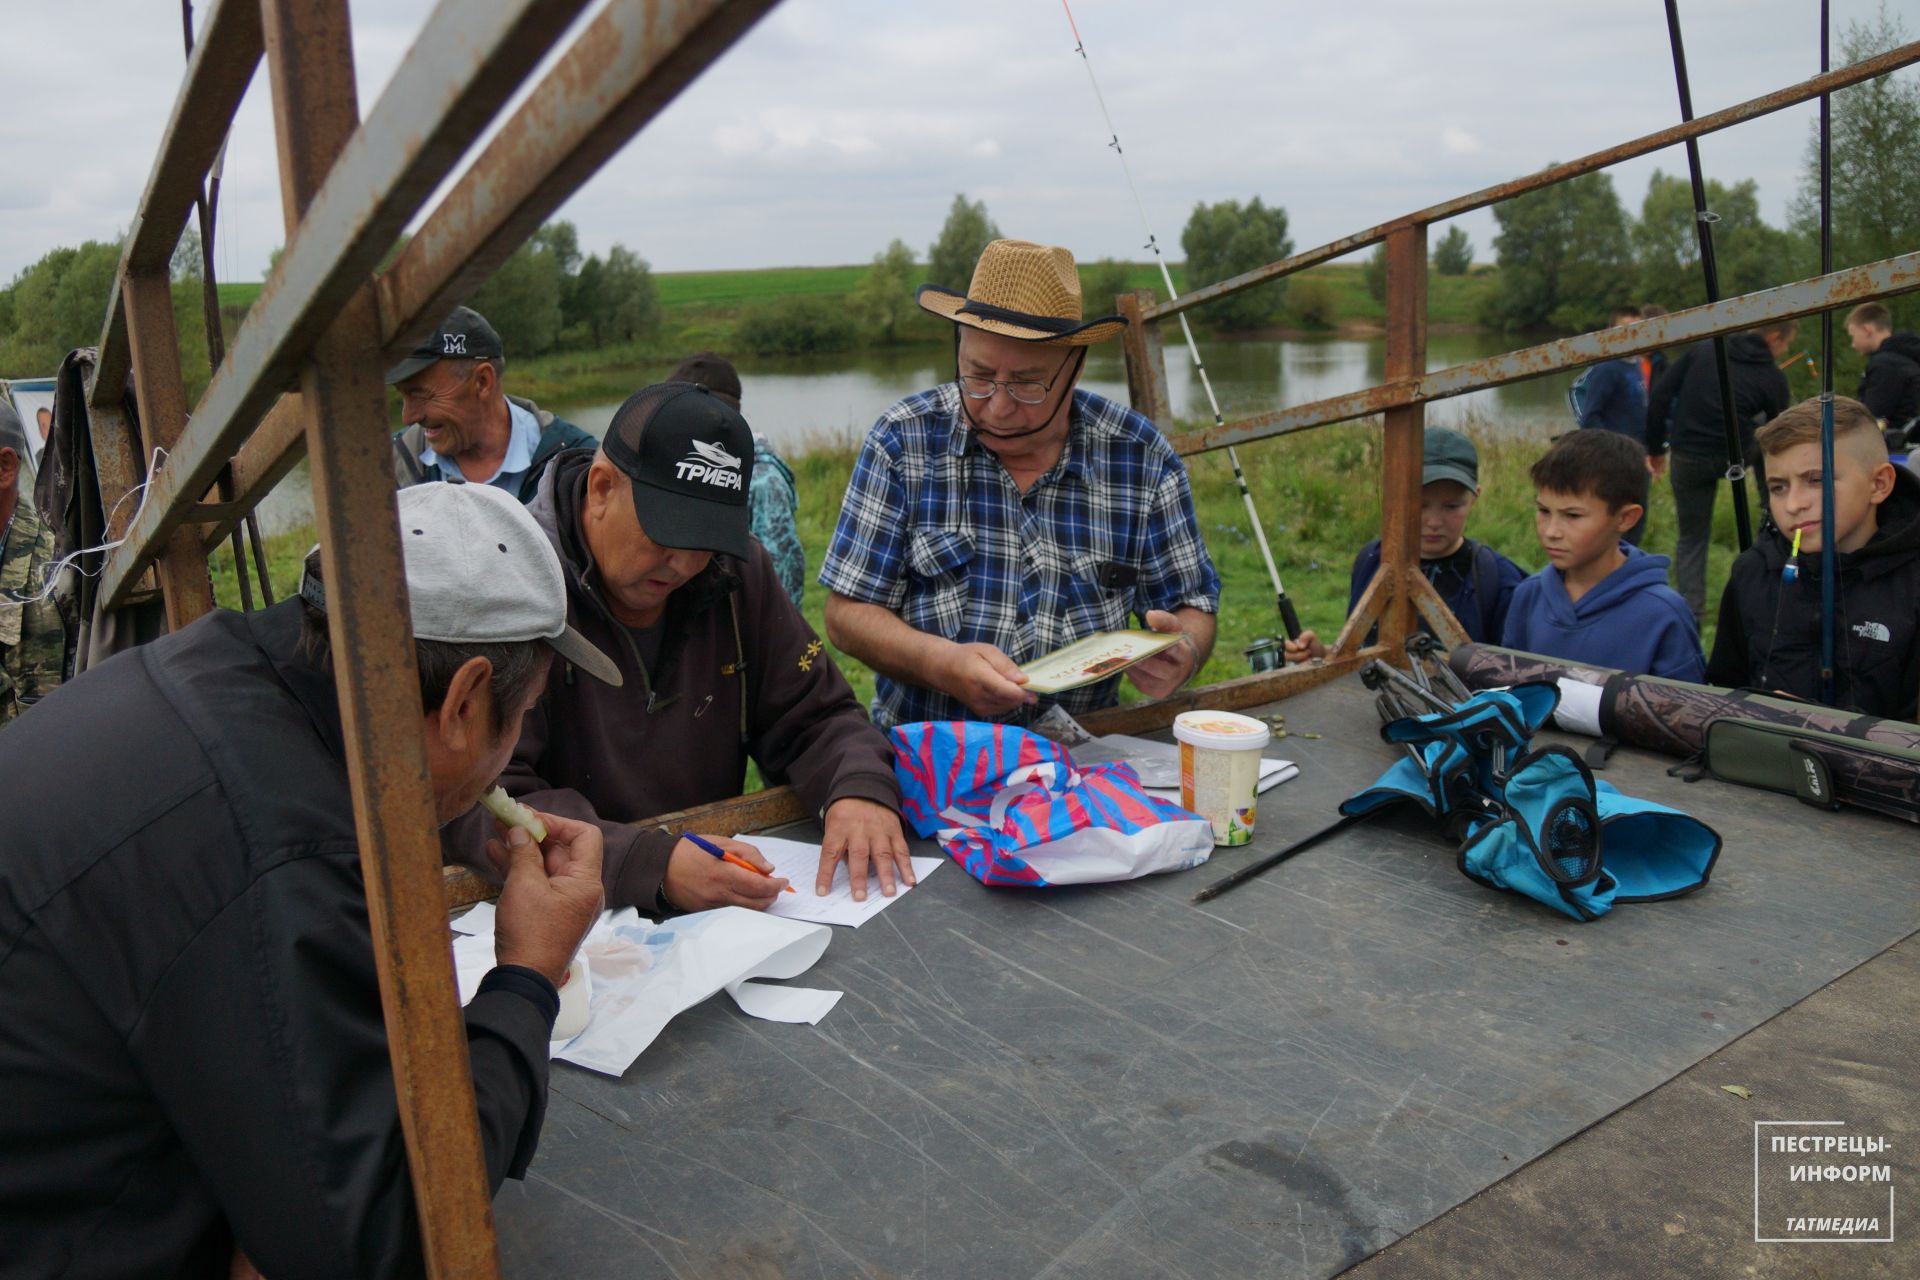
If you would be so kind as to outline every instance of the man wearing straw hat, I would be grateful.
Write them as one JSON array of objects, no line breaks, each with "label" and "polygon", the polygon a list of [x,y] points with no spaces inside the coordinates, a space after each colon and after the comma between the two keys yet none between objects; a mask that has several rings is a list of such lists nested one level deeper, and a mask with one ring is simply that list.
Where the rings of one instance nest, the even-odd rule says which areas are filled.
[{"label": "man wearing straw hat", "polygon": [[[1001,239],[984,250],[965,295],[926,284],[916,294],[920,307],[954,322],[956,379],[898,402],[882,415],[863,446],[819,580],[830,592],[824,617],[831,642],[879,672],[873,713],[881,728],[919,720],[966,718],[1026,722],[1042,708],[1019,666],[1087,635],[1126,627],[1135,615],[1154,630],[1180,633],[1183,640],[1126,672],[1149,698],[1170,695],[1200,667],[1213,645],[1219,579],[1199,533],[1186,471],[1152,422],[1125,406],[1076,388],[1090,345],[1116,337],[1127,321],[1115,315],[1084,321],[1074,257],[1064,248]],[[1072,714],[1115,703],[1117,676],[1050,698]]]}]

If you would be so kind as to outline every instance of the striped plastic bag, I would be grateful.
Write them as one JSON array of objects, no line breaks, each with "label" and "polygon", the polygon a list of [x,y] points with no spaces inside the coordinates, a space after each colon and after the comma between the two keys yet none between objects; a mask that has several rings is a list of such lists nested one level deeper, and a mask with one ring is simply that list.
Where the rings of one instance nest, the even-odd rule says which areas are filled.
[{"label": "striped plastic bag", "polygon": [[1130,764],[1100,764],[1077,770],[1066,748],[1021,728],[981,722],[949,721],[908,723],[891,730],[905,818],[921,837],[938,839],[946,853],[984,884],[1035,887],[1122,880],[1201,865],[1215,846],[1210,822],[1146,792]]}]

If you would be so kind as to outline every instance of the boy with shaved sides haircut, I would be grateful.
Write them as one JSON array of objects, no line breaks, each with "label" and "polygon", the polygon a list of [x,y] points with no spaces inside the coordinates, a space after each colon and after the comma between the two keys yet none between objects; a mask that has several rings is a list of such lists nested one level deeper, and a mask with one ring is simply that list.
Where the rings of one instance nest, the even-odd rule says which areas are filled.
[{"label": "boy with shaved sides haircut", "polygon": [[[1835,621],[1835,706],[1908,721],[1920,716],[1920,519],[1920,477],[1891,465],[1883,438],[1871,410],[1854,399],[1836,397],[1833,404],[1834,441]],[[1776,690],[1812,700],[1821,699],[1823,486],[1821,405],[1809,398],[1757,432],[1771,519],[1750,548],[1736,559],[1721,603],[1715,647],[1707,672],[1710,683]],[[1791,581],[1786,580],[1789,563],[1798,568]]]},{"label": "boy with shaved sides haircut", "polygon": [[1536,490],[1536,528],[1549,565],[1519,585],[1511,604],[1502,641],[1505,647],[1637,673],[1698,682],[1704,674],[1704,661],[1690,609],[1666,581],[1668,557],[1648,554],[1622,539],[1644,514],[1649,479],[1644,448],[1621,434],[1579,430],[1559,440],[1530,470]]}]

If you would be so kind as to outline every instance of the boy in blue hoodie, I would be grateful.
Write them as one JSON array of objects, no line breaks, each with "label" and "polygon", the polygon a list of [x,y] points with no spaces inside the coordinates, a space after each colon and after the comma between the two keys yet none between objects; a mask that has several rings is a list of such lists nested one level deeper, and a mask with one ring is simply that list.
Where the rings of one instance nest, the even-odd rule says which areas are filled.
[{"label": "boy in blue hoodie", "polygon": [[1703,680],[1705,662],[1690,609],[1667,583],[1668,557],[1648,554],[1621,538],[1644,514],[1649,476],[1644,448],[1628,437],[1608,431],[1577,431],[1559,440],[1530,470],[1536,491],[1536,528],[1549,565],[1519,585],[1510,607],[1502,640],[1505,647],[1632,672],[1695,682]]}]

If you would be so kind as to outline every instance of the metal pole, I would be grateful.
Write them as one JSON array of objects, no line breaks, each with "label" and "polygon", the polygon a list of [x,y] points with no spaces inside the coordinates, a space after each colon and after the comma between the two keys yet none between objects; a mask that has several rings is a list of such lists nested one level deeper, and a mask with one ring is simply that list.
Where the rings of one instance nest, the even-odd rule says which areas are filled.
[{"label": "metal pole", "polygon": [[[1827,309],[1821,313],[1821,385],[1822,513],[1821,578],[1822,592],[1821,641],[1821,700],[1832,706],[1836,700],[1835,651],[1837,557],[1834,504],[1834,422],[1832,376],[1833,312]],[[1832,271],[1831,95],[1822,93],[1819,103],[1820,211],[1822,273]],[[1830,25],[1828,0],[1820,0],[1820,48],[1822,73],[1828,70]]]},{"label": "metal pole", "polygon": [[[1724,338],[1716,335],[1713,339],[1716,372],[1720,393],[1728,463],[1727,477],[1732,487],[1739,549],[1745,551],[1752,543],[1752,525],[1745,482],[1746,469]],[[1707,305],[1720,301],[1711,226],[1719,217],[1707,209],[1705,188],[1697,140],[1691,137],[1685,143],[1691,181],[1697,241],[1704,276]],[[1666,0],[1665,6],[1682,120],[1689,123],[1694,117],[1676,0]]]}]

